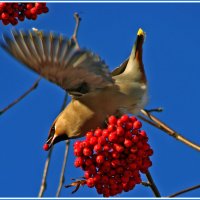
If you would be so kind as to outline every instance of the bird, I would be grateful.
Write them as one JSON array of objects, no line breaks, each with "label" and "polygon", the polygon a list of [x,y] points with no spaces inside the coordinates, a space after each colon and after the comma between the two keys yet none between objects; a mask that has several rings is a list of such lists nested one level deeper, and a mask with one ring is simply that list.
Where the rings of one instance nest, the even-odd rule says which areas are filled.
[{"label": "bird", "polygon": [[137,114],[147,104],[148,96],[148,86],[142,58],[143,50],[143,45],[145,37],[145,33],[140,27],[137,33],[136,39],[129,57],[120,65],[111,72],[103,60],[96,54],[85,48],[80,48],[76,36],[80,19],[78,15],[75,15],[76,23],[75,31],[71,38],[51,32],[40,31],[36,29],[26,31],[22,30],[11,30],[11,34],[4,33],[3,38],[0,42],[0,46],[12,56],[19,61],[25,66],[51,82],[55,83],[67,92],[71,96],[71,100],[61,113],[56,117],[51,126],[45,143],[49,149],[58,142],[65,140],[83,137],[87,131],[94,129],[98,127],[103,127],[108,116],[114,115],[119,116],[125,113],[132,114]]}]

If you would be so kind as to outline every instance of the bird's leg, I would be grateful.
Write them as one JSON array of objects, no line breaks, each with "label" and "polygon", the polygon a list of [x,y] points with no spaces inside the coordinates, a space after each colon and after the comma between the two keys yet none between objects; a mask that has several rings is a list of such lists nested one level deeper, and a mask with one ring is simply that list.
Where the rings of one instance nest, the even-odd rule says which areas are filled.
[{"label": "bird's leg", "polygon": [[76,22],[73,35],[72,34],[72,38],[75,42],[78,48],[79,48],[78,42],[77,39],[77,34],[79,27],[81,19],[78,13],[74,13],[75,22]]}]

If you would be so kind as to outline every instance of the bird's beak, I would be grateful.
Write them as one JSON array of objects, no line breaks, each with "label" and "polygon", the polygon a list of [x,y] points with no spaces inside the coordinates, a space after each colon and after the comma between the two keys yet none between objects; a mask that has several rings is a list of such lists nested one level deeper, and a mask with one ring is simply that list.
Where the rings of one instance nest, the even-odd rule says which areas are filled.
[{"label": "bird's beak", "polygon": [[52,126],[49,132],[49,134],[45,144],[44,143],[43,149],[47,151],[48,150],[55,144],[61,141],[69,139],[67,135],[65,134],[61,134],[57,135],[55,132],[54,126]]},{"label": "bird's beak", "polygon": [[142,48],[145,37],[145,33],[140,27],[139,31],[138,29],[137,38],[133,48],[132,52],[135,56],[135,60],[136,59],[140,62],[138,63],[142,63]]},{"label": "bird's beak", "polygon": [[55,135],[55,131],[54,131],[51,129],[49,133],[49,135],[46,141],[46,142],[43,147],[45,149],[43,150],[48,150],[54,145],[55,141],[55,140],[57,137],[57,135]]}]

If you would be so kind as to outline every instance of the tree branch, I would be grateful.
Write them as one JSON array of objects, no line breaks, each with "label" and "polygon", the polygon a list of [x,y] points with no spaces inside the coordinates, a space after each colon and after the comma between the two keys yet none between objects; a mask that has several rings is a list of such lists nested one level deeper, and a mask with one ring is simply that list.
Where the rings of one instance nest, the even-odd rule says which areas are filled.
[{"label": "tree branch", "polygon": [[149,184],[149,186],[152,190],[156,198],[157,197],[161,197],[161,195],[156,185],[155,184],[155,183],[149,171],[147,171],[146,176],[148,180]]},{"label": "tree branch", "polygon": [[149,112],[143,109],[142,108],[141,112],[144,116],[148,117],[150,120],[147,119],[140,115],[139,114],[139,118],[140,118],[145,121],[159,129],[165,132],[169,135],[180,141],[196,150],[200,151],[200,146],[190,141],[184,137],[180,134],[176,132],[176,131],[172,129],[167,125],[163,122],[154,116]]},{"label": "tree branch", "polygon": [[65,179],[64,175],[67,161],[69,148],[70,142],[69,140],[66,140],[66,147],[64,155],[63,163],[61,172],[60,179],[56,195],[56,197],[59,197],[60,195],[61,190]]},{"label": "tree branch", "polygon": [[79,49],[79,47],[77,39],[77,35],[80,23],[81,19],[78,13],[74,13],[75,22],[76,22],[73,35],[72,34],[72,38],[75,42]]},{"label": "tree branch", "polygon": [[175,197],[181,194],[194,190],[200,188],[200,184],[193,186],[180,191],[173,194],[167,197]]},{"label": "tree branch", "polygon": [[29,89],[23,94],[18,98],[15,100],[10,104],[4,108],[5,109],[0,110],[0,115],[2,115],[4,113],[20,101],[24,98],[31,92],[35,89],[36,89],[38,85],[40,80],[41,80],[41,77],[39,77]]},{"label": "tree branch", "polygon": [[50,162],[51,157],[53,149],[53,147],[49,150],[48,155],[45,163],[45,167],[44,168],[42,180],[39,193],[38,196],[38,197],[42,197],[44,193],[44,192],[46,189],[47,184],[46,181],[47,176]]}]

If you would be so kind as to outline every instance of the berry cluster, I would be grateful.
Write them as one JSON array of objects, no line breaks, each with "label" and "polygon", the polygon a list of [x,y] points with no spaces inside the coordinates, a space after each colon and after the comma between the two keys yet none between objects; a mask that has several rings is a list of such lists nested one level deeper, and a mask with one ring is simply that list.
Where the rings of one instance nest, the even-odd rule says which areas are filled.
[{"label": "berry cluster", "polygon": [[98,128],[93,131],[87,132],[85,140],[81,141],[76,141],[74,144],[74,153],[77,157],[74,163],[75,167],[81,167],[85,171],[84,176],[86,180],[85,183],[89,187],[95,187],[98,193],[103,195],[105,197],[113,196],[124,191],[126,192],[133,189],[135,185],[141,183],[140,172],[145,174],[152,163],[149,158],[153,153],[153,151],[148,143],[148,138],[145,131],[141,130],[142,125],[140,121],[138,121],[136,117],[124,115],[118,119],[114,116],[110,116],[108,120],[108,125],[106,129],[102,129]]},{"label": "berry cluster", "polygon": [[47,6],[46,8],[46,3],[10,3],[0,2],[0,19],[4,25],[8,25],[10,22],[13,26],[14,25],[18,24],[18,20],[20,21],[24,21],[25,18],[35,20],[37,19],[37,15],[39,15],[43,13],[47,13],[49,10]]}]

